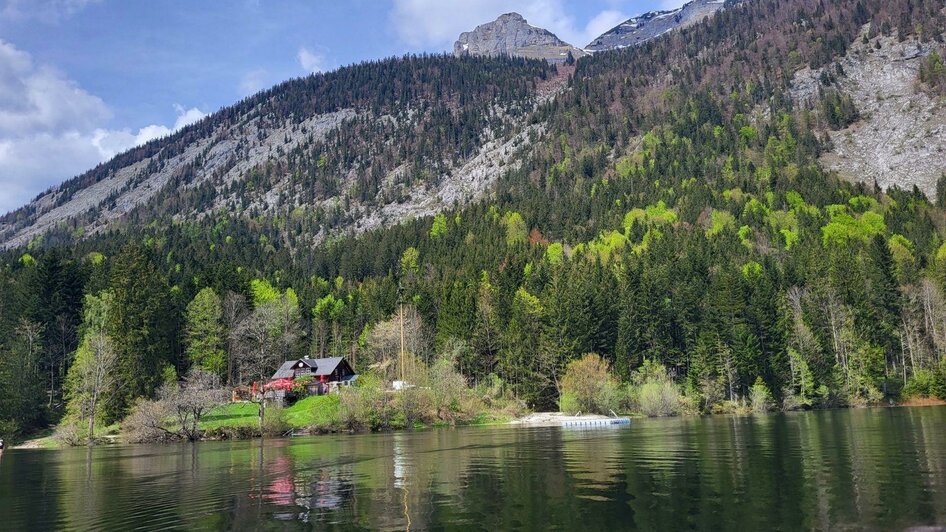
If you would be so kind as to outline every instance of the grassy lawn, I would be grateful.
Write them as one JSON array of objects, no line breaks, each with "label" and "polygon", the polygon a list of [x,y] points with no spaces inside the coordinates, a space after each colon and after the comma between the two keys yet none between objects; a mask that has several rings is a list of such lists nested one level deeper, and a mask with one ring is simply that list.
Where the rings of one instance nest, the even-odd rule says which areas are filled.
[{"label": "grassy lawn", "polygon": [[227,427],[251,427],[258,424],[258,406],[254,403],[228,403],[215,408],[205,415],[201,421],[200,427],[205,430],[212,430]]},{"label": "grassy lawn", "polygon": [[284,409],[284,415],[287,422],[292,428],[327,428],[333,425],[338,419],[339,395],[324,395],[307,397]]},{"label": "grassy lawn", "polygon": [[53,449],[58,447],[58,443],[54,437],[54,428],[48,428],[34,434],[28,439],[16,445],[11,445],[11,442],[6,442],[14,448],[45,449]]},{"label": "grassy lawn", "polygon": [[[282,414],[290,427],[295,428],[329,428],[337,418],[339,400],[337,395],[307,397],[282,410]],[[212,430],[231,427],[255,427],[258,423],[258,405],[254,403],[230,403],[217,407],[204,416],[200,424],[201,428],[205,430]],[[271,407],[267,407],[267,416],[276,410]]]}]

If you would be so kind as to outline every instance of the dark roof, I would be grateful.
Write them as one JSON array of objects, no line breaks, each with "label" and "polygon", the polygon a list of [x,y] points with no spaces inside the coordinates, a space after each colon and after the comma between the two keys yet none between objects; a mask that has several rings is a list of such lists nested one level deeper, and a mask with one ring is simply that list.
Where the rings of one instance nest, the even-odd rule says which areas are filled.
[{"label": "dark roof", "polygon": [[314,369],[316,366],[315,360],[307,359],[303,358],[303,359],[285,361],[271,378],[273,380],[293,377],[295,369],[300,367],[307,366]]},{"label": "dark roof", "polygon": [[294,377],[296,369],[305,366],[313,369],[312,373],[316,376],[329,375],[337,368],[340,363],[344,361],[344,357],[329,357],[331,358],[313,359],[305,358],[286,361],[280,367],[272,376],[271,380],[290,378]]},{"label": "dark roof", "polygon": [[316,371],[313,373],[317,376],[326,375],[330,375],[344,359],[341,357],[329,357],[331,358],[315,359],[314,361],[317,366]]}]

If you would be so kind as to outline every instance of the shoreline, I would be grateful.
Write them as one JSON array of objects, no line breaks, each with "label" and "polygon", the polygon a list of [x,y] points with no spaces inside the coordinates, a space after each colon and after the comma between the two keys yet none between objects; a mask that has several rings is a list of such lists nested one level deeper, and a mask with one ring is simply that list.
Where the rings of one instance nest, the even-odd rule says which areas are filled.
[{"label": "shoreline", "polygon": [[[530,427],[560,426],[562,421],[576,415],[562,412],[543,411],[530,413],[511,419],[492,419],[450,424],[442,423],[384,430],[348,430],[315,426],[291,428],[285,435],[268,437],[287,437],[316,436],[332,434],[367,434],[421,430],[450,427],[454,428],[504,425]],[[233,426],[205,430],[209,435],[195,441],[238,441],[256,439],[262,437],[257,427]],[[946,406],[946,400],[925,397],[910,399],[892,404],[886,404],[866,406],[852,406],[823,409],[799,410],[808,411],[886,408],[897,408],[904,407],[913,408]],[[74,447],[55,442],[55,428],[43,430],[44,435],[27,439],[20,443],[8,446],[8,449],[18,449],[29,450],[44,449],[55,450]],[[94,446],[122,444],[134,445],[147,443],[124,442],[119,434],[107,434],[98,438],[102,440]],[[667,417],[687,417],[750,416],[754,414],[723,413],[719,414],[686,414]],[[591,419],[608,419],[614,417],[597,414],[581,414],[581,417]],[[618,414],[619,417],[627,417],[633,419],[645,419],[640,414]],[[180,443],[181,439],[150,443]],[[793,411],[772,411],[765,414],[791,413]]]}]

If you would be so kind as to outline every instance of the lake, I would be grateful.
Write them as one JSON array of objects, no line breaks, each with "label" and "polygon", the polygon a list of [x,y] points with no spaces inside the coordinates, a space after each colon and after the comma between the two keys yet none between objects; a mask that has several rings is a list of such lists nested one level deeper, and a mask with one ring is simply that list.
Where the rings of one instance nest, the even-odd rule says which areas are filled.
[{"label": "lake", "polygon": [[582,430],[542,427],[491,426],[376,434],[338,435],[197,444],[121,446],[59,450],[8,450],[0,456],[0,529],[323,529],[431,529],[701,530],[900,529],[925,525],[946,526],[946,407],[843,410],[757,416],[634,420],[630,426]]}]

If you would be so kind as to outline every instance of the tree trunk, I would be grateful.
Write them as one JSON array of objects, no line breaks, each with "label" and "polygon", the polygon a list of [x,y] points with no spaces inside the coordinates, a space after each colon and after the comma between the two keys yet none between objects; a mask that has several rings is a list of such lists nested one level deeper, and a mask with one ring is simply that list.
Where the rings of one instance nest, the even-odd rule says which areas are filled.
[{"label": "tree trunk", "polygon": [[94,442],[94,428],[95,414],[97,403],[97,392],[93,392],[93,394],[90,406],[89,425],[89,431],[88,442],[91,446]]}]

